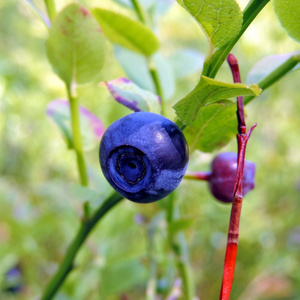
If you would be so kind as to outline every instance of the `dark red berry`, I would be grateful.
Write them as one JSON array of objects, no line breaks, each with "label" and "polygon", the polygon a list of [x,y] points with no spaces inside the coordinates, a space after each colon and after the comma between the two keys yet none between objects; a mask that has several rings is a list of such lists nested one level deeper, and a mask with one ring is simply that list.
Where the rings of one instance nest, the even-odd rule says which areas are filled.
[{"label": "dark red berry", "polygon": [[[225,152],[216,156],[212,162],[211,167],[211,176],[209,180],[209,185],[211,192],[215,198],[222,202],[230,203],[233,199],[233,191],[236,179],[237,165],[237,154],[232,152]],[[249,191],[253,189],[255,185],[254,176],[255,178],[255,164],[245,159],[243,190],[243,195],[246,195]]]}]

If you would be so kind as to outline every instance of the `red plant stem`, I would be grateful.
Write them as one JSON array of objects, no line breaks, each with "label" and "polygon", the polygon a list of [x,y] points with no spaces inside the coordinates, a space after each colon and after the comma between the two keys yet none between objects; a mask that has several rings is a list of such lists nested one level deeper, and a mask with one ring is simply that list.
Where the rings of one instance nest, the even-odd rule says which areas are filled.
[{"label": "red plant stem", "polygon": [[[239,228],[242,205],[243,197],[242,191],[244,170],[245,155],[247,143],[253,130],[258,124],[253,125],[247,133],[244,112],[243,97],[239,96],[237,99],[237,107],[238,129],[237,139],[238,149],[238,163],[236,179],[230,219],[228,233],[227,244],[223,272],[223,277],[219,300],[229,300],[233,281],[236,261],[238,243],[239,233]],[[241,82],[239,69],[237,59],[231,54],[229,54],[227,60],[232,72],[234,82],[239,83]]]},{"label": "red plant stem", "polygon": [[184,176],[185,179],[200,180],[209,181],[211,176],[211,172],[187,172]]},{"label": "red plant stem", "polygon": [[[246,126],[244,112],[243,96],[238,96],[237,99],[237,107],[238,127],[238,131],[241,135],[246,133]],[[241,83],[241,79],[239,69],[238,63],[236,59],[233,54],[230,53],[227,58],[227,61],[230,67],[233,77],[234,84],[235,83]]]}]

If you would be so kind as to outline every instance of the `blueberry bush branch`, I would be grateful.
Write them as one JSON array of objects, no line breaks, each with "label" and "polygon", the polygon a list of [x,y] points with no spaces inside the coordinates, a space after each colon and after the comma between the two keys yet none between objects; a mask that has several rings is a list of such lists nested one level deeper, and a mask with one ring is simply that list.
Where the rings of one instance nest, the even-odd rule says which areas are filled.
[{"label": "blueberry bush branch", "polygon": [[[82,218],[80,227],[76,235],[68,249],[63,260],[55,274],[47,286],[43,294],[42,299],[52,299],[74,266],[74,260],[80,248],[92,230],[102,217],[113,207],[124,198],[115,192],[106,199],[94,213],[91,217],[88,202],[83,203],[83,211],[84,213]],[[80,129],[80,125],[79,102],[74,90],[68,80],[64,80],[66,83],[66,87],[68,98],[70,104],[71,128],[73,141],[72,145],[75,151],[77,164],[81,185],[88,186],[88,176],[83,152],[82,139]],[[54,18],[55,8],[54,2],[49,1],[47,7],[49,15],[52,14],[52,19]],[[84,15],[88,13],[82,6],[80,12]]]},{"label": "blueberry bush branch", "polygon": [[161,101],[161,106],[162,114],[164,114],[165,110],[164,108],[165,104],[164,98],[163,97],[163,93],[159,77],[158,73],[153,61],[152,62],[150,58],[148,61],[149,70],[152,78],[152,79],[154,83],[157,95],[160,97]]},{"label": "blueberry bush branch", "polygon": [[71,122],[72,133],[73,139],[73,147],[76,154],[76,157],[77,165],[80,177],[81,184],[84,186],[88,186],[88,177],[87,172],[86,165],[83,152],[82,142],[80,130],[80,122],[79,105],[77,97],[74,95],[72,95],[72,91],[70,86],[68,85],[66,86],[69,102],[70,102]]},{"label": "blueberry bush branch", "polygon": [[[182,277],[186,300],[192,300],[194,296],[194,287],[193,280],[191,272],[191,267],[189,263],[188,250],[185,238],[183,233],[179,233],[177,237],[178,241],[176,243],[176,239],[173,235],[169,237],[169,241],[178,262],[177,264],[180,275]],[[163,98],[163,94],[161,85],[157,70],[153,61],[149,57],[148,62],[148,66],[152,79],[154,83],[157,95],[161,98],[162,113],[163,115],[165,110],[164,108],[165,102]],[[140,5],[139,0],[132,0],[133,6],[140,21],[145,24],[147,18],[145,14]],[[153,262],[150,265],[151,269],[150,274],[150,287],[147,293],[147,297],[153,297],[153,292],[155,281],[153,274],[155,267],[152,257],[149,262]],[[170,226],[174,213],[174,209],[178,210],[175,206],[172,195],[170,198],[170,204],[167,211],[168,215],[167,219]],[[151,238],[151,236],[148,237]]]},{"label": "blueberry bush branch", "polygon": [[[152,58],[150,57],[151,58],[147,58],[147,62],[149,71],[155,87],[156,93],[160,98],[161,100],[161,107],[162,113],[164,116],[164,104],[163,93],[162,89],[158,72],[154,62]],[[134,9],[137,16],[141,23],[142,23],[147,26],[147,21],[148,17],[145,11],[138,0],[131,0]]]},{"label": "blueberry bush branch", "polygon": [[[82,139],[80,131],[80,119],[78,99],[71,87],[73,82],[84,84],[95,79],[88,75],[92,71],[101,69],[100,65],[94,66],[95,59],[91,59],[92,67],[88,65],[80,65],[86,55],[76,61],[77,65],[67,66],[63,71],[59,68],[65,61],[65,57],[71,57],[65,54],[62,61],[56,60],[61,51],[54,53],[57,49],[53,45],[62,44],[61,50],[68,49],[63,42],[72,35],[74,27],[66,27],[70,21],[72,14],[64,16],[62,26],[57,26],[61,32],[55,32],[52,47],[49,52],[53,57],[54,67],[66,84],[67,92],[70,105],[71,125],[73,141],[73,146],[76,156],[81,185],[88,186],[88,176],[83,151]],[[244,105],[250,102],[255,96],[246,97],[244,102],[242,96],[237,97],[238,140],[238,166],[228,236],[228,240],[224,266],[224,271],[220,299],[229,299],[233,279],[237,250],[239,231],[239,226],[243,196],[243,180],[246,146],[255,125],[247,132],[244,111]],[[213,99],[214,103],[207,102],[206,108],[212,105],[228,106],[233,103],[217,102],[221,99],[234,97],[226,94],[230,89],[229,85],[211,81],[216,75],[227,56],[233,75],[235,84],[241,82],[237,63],[234,57],[228,54],[256,16],[270,0],[251,0],[244,12],[242,26],[238,34],[228,43],[219,47],[210,47],[211,51],[206,59],[202,74],[206,76],[201,82],[204,87],[211,87],[216,90],[225,91],[227,98]],[[83,205],[84,214],[81,220],[80,227],[61,264],[45,291],[42,299],[51,299],[59,289],[74,266],[74,262],[77,254],[89,234],[95,226],[109,210],[123,199],[118,193],[114,193],[104,201],[100,207],[91,216],[87,202]],[[172,225],[179,217],[179,209],[171,195],[167,210],[168,232],[169,243],[176,257],[179,272],[183,282],[184,297],[189,300],[194,298],[195,290],[187,248],[187,244],[183,232],[172,231]],[[299,63],[299,55],[294,55],[263,80],[259,82],[259,86],[264,90],[283,76]],[[149,246],[150,276],[147,296],[149,300],[154,299],[157,292],[156,279],[157,267],[153,252],[153,242],[154,228],[149,231]],[[159,69],[155,67],[153,56],[156,50],[151,51],[142,43],[141,49],[147,60],[149,70],[157,93],[163,101],[163,91],[159,75]],[[84,38],[77,43],[77,34],[85,36],[89,33],[96,32],[100,36],[108,24],[104,24],[101,29],[87,26],[84,30],[76,32],[76,44],[72,39],[70,44],[75,46],[69,54],[77,51],[80,45],[86,45]],[[150,26],[148,21],[149,17],[143,7],[138,0],[131,0],[132,5],[141,23]],[[211,172],[195,172],[184,175],[188,179],[198,179],[206,181],[211,180]],[[52,24],[56,13],[55,0],[44,0]],[[85,8],[75,4],[76,15],[86,19],[92,15]],[[128,164],[131,168],[130,175],[134,180],[139,169],[131,160]],[[102,9],[102,14],[109,14],[118,18],[119,15]],[[118,174],[124,179],[125,175],[118,168]],[[131,152],[126,154],[128,161],[133,156]],[[247,88],[243,87],[244,92],[249,92],[245,95],[251,95]],[[85,74],[81,74],[79,70],[89,70]],[[181,128],[189,126],[194,120],[189,124],[183,124]],[[121,31],[119,42],[123,37],[123,31]],[[138,183],[143,176],[137,176]],[[209,96],[202,101],[210,101]],[[133,201],[142,201],[134,197]],[[82,49],[77,54],[85,53]],[[73,23],[81,22],[79,18]],[[120,163],[121,158],[118,157],[117,162]],[[130,183],[136,181],[129,178]],[[68,72],[73,75],[68,78]],[[138,162],[141,156],[138,152]],[[121,167],[126,166],[127,160]],[[73,78],[74,74],[80,78]],[[161,105],[164,109],[164,100]],[[141,164],[141,170],[145,166]],[[154,198],[148,198],[149,202]],[[131,24],[133,30],[135,25]],[[118,22],[111,22],[112,25]],[[90,45],[94,44],[93,39]]]},{"label": "blueberry bush branch", "polygon": [[53,297],[61,286],[70,272],[74,267],[74,262],[77,254],[83,244],[88,236],[94,228],[97,223],[114,207],[124,198],[116,192],[115,192],[110,196],[109,196],[95,212],[90,218],[82,217],[80,226],[78,231],[71,244],[66,252],[65,256],[58,269],[56,273],[51,280],[45,289],[41,299],[44,300],[49,300],[53,298]]},{"label": "blueberry bush branch", "polygon": [[[191,274],[191,270],[188,259],[188,251],[184,235],[181,232],[181,237],[177,244],[174,237],[170,235],[169,240],[171,247],[177,258],[178,264],[178,269],[182,278],[185,292],[187,293],[185,295],[187,300],[192,300],[194,295],[193,280]],[[149,57],[148,62],[148,66],[157,94],[161,98],[162,115],[165,111],[165,102],[163,97],[163,93],[159,77],[157,70],[153,61]],[[146,24],[146,19],[145,14],[140,5],[139,0],[132,0],[132,3],[137,15],[142,23]],[[173,198],[174,197],[170,196],[170,204],[167,211],[168,215],[168,222],[169,226],[172,221],[174,207]],[[152,278],[152,284],[154,284],[154,280]]]},{"label": "blueberry bush branch", "polygon": [[[244,115],[243,97],[237,97],[237,107],[238,129],[237,139],[238,149],[238,156],[236,181],[233,194],[233,199],[230,219],[228,232],[227,245],[226,249],[222,283],[220,294],[220,300],[229,300],[234,274],[236,260],[239,232],[239,227],[243,197],[243,190],[242,192],[243,184],[245,157],[247,143],[256,124],[252,126],[248,132],[247,131]],[[240,74],[236,58],[231,54],[229,54],[227,60],[233,75],[234,82],[241,82],[240,78]]]}]

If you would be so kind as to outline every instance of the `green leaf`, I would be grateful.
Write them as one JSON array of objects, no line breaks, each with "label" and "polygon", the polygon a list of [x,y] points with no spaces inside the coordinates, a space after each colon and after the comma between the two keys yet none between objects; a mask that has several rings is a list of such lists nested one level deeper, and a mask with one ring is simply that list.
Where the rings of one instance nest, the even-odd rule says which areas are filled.
[{"label": "green leaf", "polygon": [[211,1],[203,0],[183,0],[178,2],[181,4],[183,3],[185,7],[189,12],[201,26],[206,34],[210,44],[212,48],[216,49],[221,47],[229,43],[232,39],[236,37],[240,30],[242,25],[243,19],[242,12],[239,7],[235,0],[209,0]]},{"label": "green leaf", "polygon": [[221,100],[233,97],[242,96],[258,96],[261,91],[257,85],[252,85],[248,86],[243,84],[235,83],[226,83],[222,82],[203,76],[202,76],[199,82],[194,89],[185,97],[175,104],[174,108],[178,117],[184,125],[189,125],[193,122],[197,115],[200,108],[205,105]]},{"label": "green leaf", "polygon": [[192,125],[186,128],[184,132],[191,151],[197,149],[203,152],[211,152],[224,146],[234,137],[237,132],[236,104],[229,101],[224,100],[216,103],[210,104],[206,106],[201,107],[198,114],[196,119]]},{"label": "green leaf", "polygon": [[161,112],[161,102],[160,98],[156,95],[146,90],[140,88],[128,79],[120,77],[120,78],[106,82],[107,87],[114,98],[118,102],[122,104],[132,110],[136,112],[141,111],[148,111],[160,114]]},{"label": "green leaf", "polygon": [[173,70],[174,75],[179,79],[185,78],[191,74],[202,71],[201,70],[204,62],[204,55],[199,52],[195,50],[189,49],[183,49],[185,50],[180,50],[176,52],[169,57],[168,56],[168,61],[170,64]]},{"label": "green leaf", "polygon": [[155,92],[155,88],[148,66],[146,57],[140,54],[138,54],[120,46],[116,46],[114,51],[115,55],[128,77],[131,80],[144,89],[150,91],[154,93]]},{"label": "green leaf", "polygon": [[150,29],[141,23],[133,20],[123,15],[104,9],[96,8],[91,11],[99,23],[103,32],[106,36],[111,42],[122,46],[126,48],[135,52],[143,54],[143,55],[150,56],[158,50],[159,46],[159,42],[157,38]]},{"label": "green leaf", "polygon": [[162,95],[164,99],[169,99],[175,92],[175,78],[173,70],[166,58],[163,57],[160,53],[156,53],[153,57],[153,59],[158,75],[158,79],[159,79],[162,92]]},{"label": "green leaf", "polygon": [[289,35],[298,41],[300,41],[300,1],[298,0],[274,0],[275,11],[283,27],[285,28]]},{"label": "green leaf", "polygon": [[[119,62],[129,78],[131,80],[142,88],[149,91],[155,93],[155,87],[149,69],[147,60],[145,56],[135,53],[129,50],[119,46],[115,46],[115,54]],[[168,60],[159,53],[157,53],[152,56],[154,65],[156,67],[164,99],[168,99],[173,95],[175,91],[175,77],[174,72]]]},{"label": "green leaf", "polygon": [[67,85],[71,85],[72,83],[83,84],[90,82],[96,79],[102,68],[104,63],[104,38],[97,23],[88,10],[78,3],[74,3],[65,7],[55,18],[49,33],[49,38],[47,42],[47,54],[50,62],[58,75]]},{"label": "green leaf", "polygon": [[[249,72],[247,76],[246,82],[250,84],[253,83],[258,83],[266,77],[271,73],[277,68],[288,60],[292,56],[300,53],[294,52],[293,53],[279,54],[268,56],[257,62]],[[296,70],[300,68],[299,64],[292,69],[292,71]]]},{"label": "green leaf", "polygon": [[177,2],[180,6],[185,7],[183,1],[184,0],[177,0]]}]

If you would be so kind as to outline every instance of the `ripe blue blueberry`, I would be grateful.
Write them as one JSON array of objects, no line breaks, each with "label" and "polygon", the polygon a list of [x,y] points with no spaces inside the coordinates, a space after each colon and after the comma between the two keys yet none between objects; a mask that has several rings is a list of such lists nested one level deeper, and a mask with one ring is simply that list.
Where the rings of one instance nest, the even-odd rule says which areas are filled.
[{"label": "ripe blue blueberry", "polygon": [[[209,185],[211,192],[215,198],[222,202],[230,203],[233,199],[233,191],[236,179],[237,167],[237,153],[229,152],[225,152],[216,156],[213,161],[211,165],[211,175],[209,181]],[[245,160],[244,170],[243,185],[242,191],[244,196],[245,195],[254,188],[255,184],[254,178],[255,176],[255,163]]]},{"label": "ripe blue blueberry", "polygon": [[22,274],[22,270],[20,264],[18,264],[16,265],[7,271],[2,281],[3,291],[8,293],[11,294],[17,294],[21,292],[24,288]]},{"label": "ripe blue blueberry", "polygon": [[188,162],[188,147],[185,138],[178,126],[166,118],[158,114],[147,112],[135,112],[116,121],[108,127],[102,138],[100,146],[100,163],[104,175],[113,188],[126,198],[135,202],[144,203],[153,202],[163,198],[177,188],[185,173]]}]

